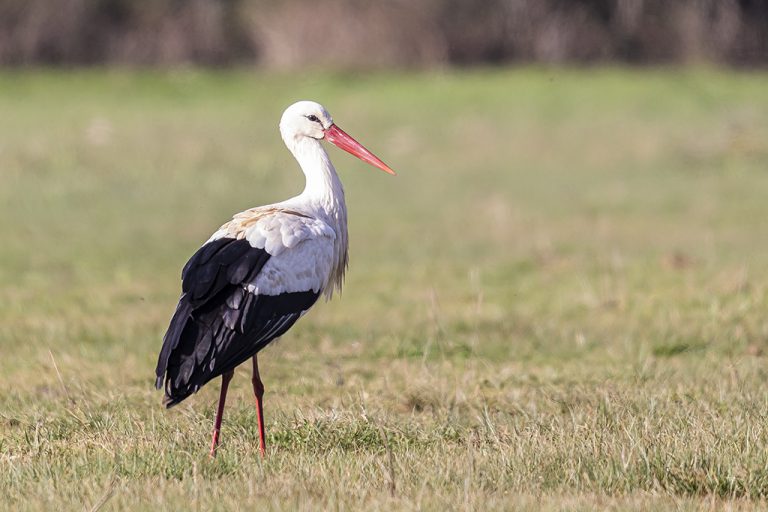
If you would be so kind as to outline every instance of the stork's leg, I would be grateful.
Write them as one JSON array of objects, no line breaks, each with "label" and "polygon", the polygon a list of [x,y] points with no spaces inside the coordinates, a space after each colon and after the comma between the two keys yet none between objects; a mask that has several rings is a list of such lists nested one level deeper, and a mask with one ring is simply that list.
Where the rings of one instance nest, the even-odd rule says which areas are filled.
[{"label": "stork's leg", "polygon": [[233,376],[234,371],[232,371],[222,375],[222,383],[215,424],[212,436],[212,441],[210,453],[210,457],[215,457],[217,448],[219,444],[220,431],[221,427],[226,396],[229,383]]},{"label": "stork's leg", "polygon": [[265,441],[264,420],[263,415],[263,402],[264,386],[260,378],[258,366],[257,355],[253,355],[253,375],[252,382],[256,403],[258,419],[259,435],[260,450],[262,457],[265,455],[266,446]]}]

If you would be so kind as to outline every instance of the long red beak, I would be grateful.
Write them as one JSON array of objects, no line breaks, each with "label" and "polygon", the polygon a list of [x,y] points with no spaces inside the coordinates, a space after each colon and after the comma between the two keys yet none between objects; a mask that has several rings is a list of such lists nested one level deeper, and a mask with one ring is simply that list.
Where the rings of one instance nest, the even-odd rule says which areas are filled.
[{"label": "long red beak", "polygon": [[325,130],[325,139],[342,149],[364,161],[392,175],[396,175],[395,171],[387,165],[353,138],[334,124],[332,124],[329,128]]}]

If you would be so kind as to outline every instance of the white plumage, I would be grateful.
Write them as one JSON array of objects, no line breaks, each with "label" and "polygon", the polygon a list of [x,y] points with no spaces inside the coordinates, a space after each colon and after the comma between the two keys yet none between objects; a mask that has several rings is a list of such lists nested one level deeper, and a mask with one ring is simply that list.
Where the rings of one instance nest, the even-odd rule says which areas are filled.
[{"label": "white plumage", "polygon": [[[208,241],[228,237],[243,238],[254,248],[264,250],[271,256],[253,281],[246,283],[249,292],[259,295],[279,295],[286,292],[297,292],[311,290],[319,293],[326,292],[329,297],[335,288],[330,278],[339,273],[343,274],[345,261],[334,260],[334,254],[347,251],[347,247],[336,248],[336,240],[340,238],[332,226],[319,218],[323,212],[315,212],[315,217],[309,212],[303,213],[296,210],[284,210],[274,205],[247,211],[248,215],[239,214],[231,222],[236,225],[225,224]],[[346,225],[336,228],[346,230]],[[242,227],[243,221],[248,227]]]}]

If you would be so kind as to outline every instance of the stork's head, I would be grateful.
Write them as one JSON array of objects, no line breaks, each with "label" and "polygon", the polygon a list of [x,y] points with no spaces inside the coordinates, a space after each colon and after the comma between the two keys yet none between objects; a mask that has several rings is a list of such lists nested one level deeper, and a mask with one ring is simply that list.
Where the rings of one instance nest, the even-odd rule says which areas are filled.
[{"label": "stork's head", "polygon": [[393,170],[349,135],[335,125],[331,116],[323,106],[313,101],[300,101],[291,105],[284,111],[279,125],[281,134],[284,141],[289,148],[293,148],[303,137],[318,140],[324,139],[364,161],[390,174],[396,174]]}]

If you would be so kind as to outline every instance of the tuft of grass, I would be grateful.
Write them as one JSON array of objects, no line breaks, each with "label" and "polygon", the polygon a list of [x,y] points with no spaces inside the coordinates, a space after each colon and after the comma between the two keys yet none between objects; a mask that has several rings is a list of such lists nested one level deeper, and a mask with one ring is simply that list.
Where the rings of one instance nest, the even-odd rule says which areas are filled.
[{"label": "tuft of grass", "polygon": [[[257,506],[277,510],[358,509],[673,510],[763,510],[768,499],[768,370],[768,238],[762,236],[768,214],[768,80],[763,73],[737,74],[709,70],[535,69],[371,75],[266,75],[244,72],[21,71],[0,73],[0,385],[0,506],[12,510],[238,509]],[[235,211],[285,198],[301,189],[301,177],[277,135],[276,121],[285,106],[300,97],[323,101],[337,121],[400,172],[393,180],[331,149],[345,183],[351,219],[352,263],[343,296],[320,306],[260,357],[266,391],[268,457],[261,459],[247,370],[238,372],[227,404],[220,457],[210,461],[206,455],[218,392],[217,381],[169,412],[152,388],[155,357],[178,294],[180,268],[197,246]]]}]

